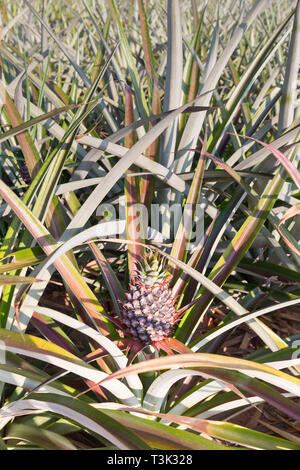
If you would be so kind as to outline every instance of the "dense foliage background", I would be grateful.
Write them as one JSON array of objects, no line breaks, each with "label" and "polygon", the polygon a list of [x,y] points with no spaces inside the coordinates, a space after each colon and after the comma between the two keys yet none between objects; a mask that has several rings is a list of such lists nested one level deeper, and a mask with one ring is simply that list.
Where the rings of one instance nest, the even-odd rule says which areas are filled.
[{"label": "dense foliage background", "polygon": [[[300,219],[299,120],[300,2],[280,0],[235,1],[199,0],[108,0],[1,1],[0,60],[1,135],[0,180],[0,282],[1,286],[0,319],[0,449],[300,449],[300,397],[299,223]],[[129,336],[120,327],[125,293],[150,249],[166,259],[171,277],[170,285],[180,317],[162,347],[133,348]],[[148,208],[144,232],[137,230],[136,204]],[[151,209],[160,205],[162,212],[154,227]]]}]

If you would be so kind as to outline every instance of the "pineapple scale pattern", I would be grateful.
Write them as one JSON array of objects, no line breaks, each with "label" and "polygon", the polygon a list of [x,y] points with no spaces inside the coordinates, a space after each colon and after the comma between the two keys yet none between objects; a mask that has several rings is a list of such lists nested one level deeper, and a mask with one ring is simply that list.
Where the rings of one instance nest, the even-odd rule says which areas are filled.
[{"label": "pineapple scale pattern", "polygon": [[131,288],[126,294],[127,301],[124,305],[123,312],[123,322],[127,330],[135,341],[139,341],[146,345],[162,340],[169,335],[172,326],[174,322],[176,311],[173,298],[167,282],[157,283],[151,286],[145,286],[139,282],[129,287]]}]

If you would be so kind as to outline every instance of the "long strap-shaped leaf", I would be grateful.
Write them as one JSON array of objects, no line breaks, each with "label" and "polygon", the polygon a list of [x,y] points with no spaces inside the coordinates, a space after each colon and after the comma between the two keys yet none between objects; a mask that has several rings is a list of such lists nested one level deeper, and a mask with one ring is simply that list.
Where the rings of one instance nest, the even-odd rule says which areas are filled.
[{"label": "long strap-shaped leaf", "polygon": [[174,243],[171,251],[171,255],[182,260],[184,259],[184,254],[188,248],[187,245],[190,238],[192,228],[192,224],[194,221],[196,203],[198,203],[201,191],[205,166],[205,157],[207,141],[207,135],[206,133],[201,150],[199,159],[187,198],[184,209],[187,209],[182,218],[178,227]]},{"label": "long strap-shaped leaf", "polygon": [[[224,51],[222,55],[218,60],[210,72],[202,89],[201,92],[204,92],[215,87],[227,63],[233,52],[238,45],[245,32],[259,14],[267,5],[267,0],[257,0],[241,24],[237,26],[234,33]],[[188,120],[179,145],[179,149],[191,148],[195,148],[199,134],[201,130],[205,115],[199,117],[191,115]],[[183,151],[180,156],[176,161],[176,168],[177,172],[181,172],[188,171],[192,163],[191,152]],[[196,102],[197,105],[208,105],[211,97],[207,94],[204,98],[199,98]]]},{"label": "long strap-shaped leaf", "polygon": [[145,441],[124,425],[88,404],[70,397],[46,393],[48,394],[35,394],[33,398],[28,398],[14,402],[2,409],[0,414],[0,418],[5,419],[6,416],[13,416],[22,414],[22,410],[27,415],[26,411],[31,410],[31,412],[51,412],[76,422],[93,433],[107,440],[122,450],[146,450],[150,448]]},{"label": "long strap-shaped leaf", "polygon": [[191,354],[185,354],[163,357],[157,359],[153,359],[129,366],[122,370],[115,372],[103,380],[101,384],[113,379],[124,377],[133,373],[140,373],[152,370],[161,370],[169,368],[176,369],[179,367],[186,368],[196,368],[200,370],[203,368],[207,371],[211,368],[222,369],[227,369],[236,371],[240,371],[244,373],[258,378],[292,393],[300,396],[300,380],[297,378],[280,371],[267,365],[257,363],[243,359],[214,354],[195,353]]},{"label": "long strap-shaped leaf", "polygon": [[[231,442],[248,447],[258,449],[278,450],[289,449],[300,450],[300,444],[284,439],[269,435],[227,422],[201,419],[187,416],[182,416],[177,414],[165,413],[159,413],[127,407],[114,403],[96,404],[97,409],[102,409],[104,413],[108,409],[114,410],[120,410],[145,414],[145,415],[158,417],[166,422],[175,423],[196,432],[204,433],[216,438],[227,440]],[[112,412],[110,416],[114,416]],[[118,416],[116,411],[115,416]]]},{"label": "long strap-shaped leaf", "polygon": [[236,87],[233,91],[231,96],[225,106],[226,113],[221,124],[218,125],[211,139],[208,143],[208,146],[210,150],[216,147],[217,142],[219,142],[225,131],[236,115],[236,111],[243,101],[243,99],[248,91],[251,87],[259,74],[261,70],[265,68],[267,63],[269,63],[279,47],[282,44],[289,32],[290,31],[286,31],[284,36],[279,40],[275,48],[274,45],[276,41],[289,22],[293,14],[292,11],[269,39],[265,45],[246,70]]},{"label": "long strap-shaped leaf", "polygon": [[[34,215],[40,218],[42,214],[46,215],[48,207],[53,198],[53,206],[60,211],[58,204],[55,204],[57,198],[53,194],[59,177],[63,168],[64,163],[76,132],[81,123],[84,119],[96,105],[97,99],[92,103],[90,102],[96,90],[101,79],[102,78],[115,51],[114,49],[101,70],[98,76],[86,94],[85,98],[86,102],[77,112],[73,118],[72,122],[62,139],[43,165],[25,197],[27,203],[33,195],[41,180],[42,185],[36,199],[33,211]],[[31,296],[29,301],[33,309],[33,303],[37,303],[37,295],[34,302]],[[53,224],[55,229],[55,209],[52,215]],[[58,238],[61,234],[62,227],[58,226]],[[15,233],[18,229],[18,224],[16,224]],[[75,260],[73,259],[74,265],[76,265]],[[8,100],[10,98],[6,93]]]},{"label": "long strap-shaped leaf", "polygon": [[126,62],[125,66],[127,66],[130,74],[135,93],[137,104],[138,111],[141,117],[146,117],[148,114],[148,108],[140,77],[136,68],[135,61],[129,45],[128,39],[123,27],[121,20],[121,16],[118,11],[115,0],[106,0],[118,30],[121,42],[121,46]]},{"label": "long strap-shaped leaf", "polygon": [[298,0],[295,12],[293,28],[289,50],[287,66],[282,91],[281,102],[278,125],[279,134],[283,132],[293,121],[294,117],[294,111],[297,92],[296,94],[300,55],[300,33],[299,29],[300,21],[300,3]]},{"label": "long strap-shaped leaf", "polygon": [[[36,312],[43,314],[56,321],[79,331],[83,334],[91,338],[108,352],[115,362],[117,367],[121,369],[122,368],[126,367],[127,359],[125,355],[109,338],[105,337],[98,332],[92,328],[77,320],[69,316],[51,309],[43,307],[36,307]],[[128,382],[128,386],[133,390],[141,397],[142,391],[142,384],[137,376],[132,376]]]},{"label": "long strap-shaped leaf", "polygon": [[65,241],[80,231],[90,216],[103,200],[107,193],[122,176],[154,140],[158,138],[165,129],[175,120],[177,116],[191,105],[194,101],[173,111],[157,124],[153,128],[128,150],[124,156],[112,169],[103,180],[102,183],[97,186],[84,203],[70,223],[60,241]]},{"label": "long strap-shaped leaf", "polygon": [[[87,87],[92,86],[90,81],[84,72],[73,59],[66,48],[53,32],[52,30],[44,20],[39,16],[37,12],[34,8],[31,3],[26,0],[24,0],[31,11],[37,18],[47,32],[52,38],[56,43],[60,49],[67,58],[70,63],[76,71]],[[111,115],[108,111],[106,106],[103,101],[99,105],[99,110],[104,114],[112,129],[116,131],[116,125]]]},{"label": "long strap-shaped leaf", "polygon": [[[43,361],[53,365],[58,368],[75,374],[84,379],[97,383],[107,377],[107,374],[100,370],[95,368],[73,354],[61,347],[41,338],[31,335],[18,333],[3,329],[0,329],[0,345],[1,351],[8,351],[19,355],[23,355]],[[130,405],[139,406],[138,400],[127,386],[123,383],[119,381],[113,381],[108,387],[104,387],[112,393],[121,401]]]},{"label": "long strap-shaped leaf", "polygon": [[[214,267],[209,277],[216,284],[221,286],[247,251],[258,234],[275,202],[278,194],[283,183],[283,178],[284,170],[277,170],[277,172],[273,179],[268,185],[265,191],[251,215],[246,220],[224,253]],[[212,292],[201,290],[202,294],[198,303],[191,310],[182,323],[178,333],[178,339],[182,340],[187,339],[193,330],[200,314],[203,313],[210,304],[213,298]],[[257,318],[251,327],[255,329],[256,333],[259,334],[272,350],[276,350],[282,347],[286,347],[286,343],[260,321]]]},{"label": "long strap-shaped leaf", "polygon": [[11,137],[15,136],[24,132],[37,124],[47,120],[54,117],[67,111],[84,105],[82,104],[73,104],[55,109],[40,115],[25,122],[19,125],[12,127],[10,130],[0,134],[0,143],[4,142]]},{"label": "long strap-shaped leaf", "polygon": [[[102,316],[104,312],[97,299],[83,279],[80,274],[65,254],[61,259],[57,260],[56,267],[70,287],[75,295],[81,302],[84,307],[91,316],[96,322],[100,322],[104,332],[108,330],[109,325],[109,321]],[[31,234],[39,244],[47,255],[53,253],[58,246],[57,243],[48,231],[26,206],[3,181],[0,181],[0,194],[6,201],[26,227]]]},{"label": "long strap-shaped leaf", "polygon": [[[167,67],[165,91],[164,96],[163,111],[167,111],[175,108],[180,105],[182,82],[182,41],[181,22],[180,5],[178,0],[168,0],[167,16],[168,26],[168,38],[167,61]],[[165,131],[161,139],[160,146],[160,163],[169,168],[171,167],[174,160],[174,153],[177,136],[177,121],[174,120]]]}]

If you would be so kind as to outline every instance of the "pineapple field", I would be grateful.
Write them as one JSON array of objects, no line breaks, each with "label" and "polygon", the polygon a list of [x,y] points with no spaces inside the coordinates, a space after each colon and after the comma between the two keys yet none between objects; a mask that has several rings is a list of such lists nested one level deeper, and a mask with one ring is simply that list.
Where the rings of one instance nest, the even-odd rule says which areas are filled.
[{"label": "pineapple field", "polygon": [[[171,452],[174,459],[181,452],[185,464],[191,464],[194,450],[300,450],[300,79],[300,0],[61,0],[1,0],[0,53],[1,147],[0,172],[0,450],[104,450],[108,464],[134,464],[122,451]],[[162,463],[163,452],[151,464]]]}]

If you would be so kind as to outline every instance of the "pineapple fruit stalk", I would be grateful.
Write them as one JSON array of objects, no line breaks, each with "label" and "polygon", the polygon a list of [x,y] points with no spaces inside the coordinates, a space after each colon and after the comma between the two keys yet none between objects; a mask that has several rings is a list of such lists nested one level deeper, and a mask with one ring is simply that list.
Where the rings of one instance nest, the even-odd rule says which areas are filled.
[{"label": "pineapple fruit stalk", "polygon": [[175,301],[169,288],[170,275],[165,268],[165,263],[161,256],[151,252],[139,266],[135,274],[132,285],[126,295],[126,302],[123,306],[123,323],[127,332],[135,341],[145,345],[155,344],[157,342],[163,341],[170,333],[173,325],[176,320],[176,310],[174,306]]}]

